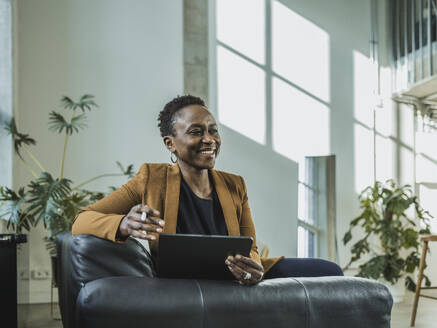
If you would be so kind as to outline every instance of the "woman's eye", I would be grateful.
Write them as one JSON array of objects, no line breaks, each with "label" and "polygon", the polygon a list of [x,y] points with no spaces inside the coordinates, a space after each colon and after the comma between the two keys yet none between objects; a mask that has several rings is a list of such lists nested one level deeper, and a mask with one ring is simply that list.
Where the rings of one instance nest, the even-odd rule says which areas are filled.
[{"label": "woman's eye", "polygon": [[210,133],[213,134],[217,134],[218,132],[218,130],[216,129],[210,129]]},{"label": "woman's eye", "polygon": [[190,134],[198,135],[201,135],[201,131],[199,130],[192,130],[191,129]]}]

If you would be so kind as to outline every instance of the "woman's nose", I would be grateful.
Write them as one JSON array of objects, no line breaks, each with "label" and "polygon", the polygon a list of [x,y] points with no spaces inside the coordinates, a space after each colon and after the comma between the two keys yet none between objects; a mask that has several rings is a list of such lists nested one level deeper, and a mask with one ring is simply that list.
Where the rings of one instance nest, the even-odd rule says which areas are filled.
[{"label": "woman's nose", "polygon": [[207,133],[206,132],[203,136],[202,141],[203,143],[207,143],[209,144],[214,142],[214,139]]}]

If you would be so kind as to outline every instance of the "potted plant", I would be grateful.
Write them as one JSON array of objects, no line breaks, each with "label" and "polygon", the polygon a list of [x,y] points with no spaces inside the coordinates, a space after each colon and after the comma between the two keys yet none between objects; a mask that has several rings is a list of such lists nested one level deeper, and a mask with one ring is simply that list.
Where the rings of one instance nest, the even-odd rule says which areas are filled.
[{"label": "potted plant", "polygon": [[[49,115],[49,129],[60,134],[64,134],[64,143],[59,172],[57,175],[49,173],[32,152],[29,147],[36,145],[36,141],[27,134],[19,132],[13,118],[5,127],[13,139],[15,152],[32,175],[34,179],[25,187],[21,187],[16,190],[0,185],[0,218],[7,219],[7,228],[12,227],[15,232],[19,233],[24,230],[28,231],[41,222],[49,232],[49,236],[45,237],[46,245],[52,257],[52,262],[56,260],[56,253],[55,242],[57,235],[65,231],[70,231],[77,212],[82,208],[104,197],[106,193],[87,190],[83,188],[86,184],[101,178],[111,176],[125,176],[130,178],[134,176],[133,165],[129,165],[126,169],[118,162],[116,162],[122,173],[103,174],[89,179],[74,186],[72,181],[64,176],[64,167],[67,150],[68,142],[72,135],[85,127],[86,112],[98,107],[92,95],[84,95],[77,102],[66,96],[62,97],[61,102],[65,110],[70,111],[69,120],[58,112],[52,111]],[[23,149],[28,158],[24,158]],[[110,187],[111,192],[116,187]],[[52,273],[55,279],[56,274]],[[38,174],[36,168],[40,171]]]},{"label": "potted plant", "polygon": [[[352,256],[345,269],[368,254],[368,259],[359,266],[358,276],[377,280],[382,279],[393,285],[397,283],[400,278],[405,277],[405,285],[408,290],[415,291],[415,283],[410,275],[418,268],[420,263],[419,248],[419,234],[430,233],[429,220],[433,217],[421,207],[410,185],[398,186],[393,180],[388,180],[385,184],[377,181],[373,186],[369,186],[359,195],[361,214],[350,223],[350,227],[343,237],[344,246],[352,239],[352,231],[354,227],[360,226],[364,233],[364,237],[354,243],[351,249]],[[406,212],[412,207],[417,220],[413,220]],[[428,287],[431,283],[428,277],[424,277]]]}]

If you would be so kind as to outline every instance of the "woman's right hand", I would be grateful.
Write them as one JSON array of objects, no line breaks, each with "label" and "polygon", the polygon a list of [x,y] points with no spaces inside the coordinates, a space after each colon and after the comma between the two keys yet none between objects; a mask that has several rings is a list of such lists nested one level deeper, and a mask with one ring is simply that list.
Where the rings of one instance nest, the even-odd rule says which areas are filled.
[{"label": "woman's right hand", "polygon": [[[132,207],[128,214],[123,218],[119,226],[120,236],[124,239],[130,236],[147,240],[156,240],[157,237],[156,234],[162,233],[165,223],[160,217],[160,212],[145,205],[138,204]],[[145,219],[143,215],[143,213],[145,213]],[[144,222],[142,219],[143,216]]]}]

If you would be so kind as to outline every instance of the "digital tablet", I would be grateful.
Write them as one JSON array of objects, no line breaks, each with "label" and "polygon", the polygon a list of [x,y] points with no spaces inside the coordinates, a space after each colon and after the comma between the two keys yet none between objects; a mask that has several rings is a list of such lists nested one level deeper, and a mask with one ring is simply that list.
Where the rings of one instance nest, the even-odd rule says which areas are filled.
[{"label": "digital tablet", "polygon": [[159,242],[157,263],[158,269],[158,277],[167,278],[184,278],[224,280],[231,280],[235,279],[225,263],[226,258],[230,255],[240,254],[244,256],[249,256],[250,251],[252,244],[252,238],[245,236],[200,235],[190,234],[162,234],[159,235]]}]

